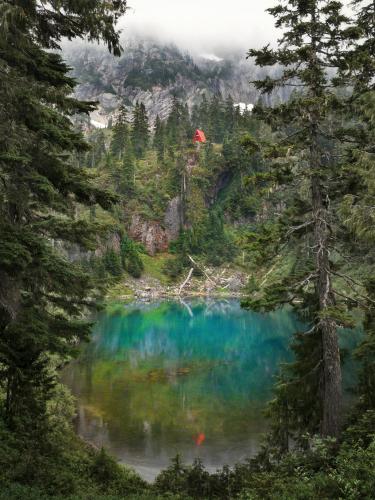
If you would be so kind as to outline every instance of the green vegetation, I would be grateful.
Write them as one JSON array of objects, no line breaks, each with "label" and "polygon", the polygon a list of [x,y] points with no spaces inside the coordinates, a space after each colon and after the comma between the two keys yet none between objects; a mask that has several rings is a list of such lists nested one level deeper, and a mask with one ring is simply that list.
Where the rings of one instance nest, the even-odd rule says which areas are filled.
[{"label": "green vegetation", "polygon": [[170,258],[169,254],[159,254],[153,257],[147,255],[143,253],[142,258],[145,274],[160,281],[163,284],[167,284],[168,282],[167,274],[165,272],[165,268],[168,263]]},{"label": "green vegetation", "polygon": [[[71,98],[76,85],[58,51],[61,38],[103,41],[115,55],[121,54],[115,23],[126,10],[125,0],[74,2],[50,0],[48,4],[5,0],[0,5],[0,478],[2,498],[286,498],[372,498],[375,490],[375,327],[374,229],[374,38],[374,2],[354,0],[355,16],[351,20],[343,14],[342,2],[327,0],[285,0],[269,11],[284,32],[277,48],[249,51],[259,67],[279,66],[280,76],[254,82],[264,95],[279,87],[295,87],[289,101],[270,108],[259,102],[254,114],[234,108],[232,98],[206,97],[190,112],[176,97],[167,121],[158,120],[152,138],[144,103],[136,103],[130,124],[127,110],[123,107],[112,130],[94,131],[86,139],[72,125],[71,117],[94,110],[94,105]],[[186,468],[178,457],[151,487],[134,474],[120,466],[104,452],[89,449],[74,436],[71,426],[73,402],[57,382],[57,369],[76,353],[78,344],[88,339],[91,325],[84,318],[100,297],[106,282],[117,283],[125,272],[137,279],[145,269],[156,277],[178,277],[189,265],[189,254],[213,266],[235,262],[253,273],[245,306],[267,311],[289,303],[310,326],[309,331],[296,333],[292,347],[296,360],[281,371],[269,409],[272,428],[259,455],[251,462],[209,475],[198,462]],[[366,338],[357,353],[362,368],[350,419],[342,421],[341,356],[337,331],[353,326],[353,312],[364,314]],[[163,228],[166,210],[174,199],[179,198],[179,234],[169,246],[172,261],[143,255],[144,249],[129,237],[135,216],[142,222]],[[126,84],[149,88],[158,83],[173,82],[177,75],[151,58],[149,75],[140,81],[139,72],[129,72]],[[209,141],[199,149],[191,145],[192,132],[198,127],[204,129]],[[182,59],[177,72],[201,70]]]},{"label": "green vegetation", "polygon": [[[243,145],[256,144],[256,140],[271,134],[270,129],[247,111],[242,114],[231,98],[224,100],[218,95],[209,100],[205,97],[191,112],[175,96],[168,118],[163,121],[157,116],[152,138],[144,105],[137,103],[131,117],[124,106],[120,108],[116,122],[110,130],[94,131],[88,134],[88,139],[92,146],[92,150],[78,158],[81,165],[92,169],[95,173],[98,184],[118,193],[118,202],[111,212],[111,222],[117,235],[123,239],[124,228],[139,239],[149,239],[149,244],[152,248],[159,243],[159,250],[173,254],[164,267],[164,273],[155,276],[164,283],[169,279],[175,280],[192,265],[187,256],[192,254],[205,264],[213,266],[237,262],[239,253],[233,223],[244,218],[254,218],[261,202],[249,180],[254,173],[263,169],[263,158]],[[172,204],[175,208],[171,216],[175,227],[179,228],[179,234],[175,234],[175,240],[171,241],[164,231],[166,214]],[[195,129],[203,125],[209,141],[200,148],[193,146],[192,141]],[[115,277],[119,274],[119,265],[115,265],[112,254],[103,263],[106,272]],[[93,220],[104,222],[102,213],[98,208],[92,216]],[[158,235],[145,236],[150,225],[158,230]],[[137,269],[133,275],[139,277],[143,269]],[[123,268],[127,271],[124,258],[122,256]],[[141,249],[135,246],[133,254]]]},{"label": "green vegetation", "polygon": [[32,3],[26,5],[21,2],[1,2],[0,61],[1,78],[0,91],[1,112],[0,167],[1,176],[0,199],[0,275],[0,358],[1,416],[7,429],[11,432],[34,439],[40,439],[47,427],[47,402],[55,380],[48,372],[49,356],[56,355],[64,357],[76,349],[77,341],[87,339],[91,325],[82,316],[83,308],[92,304],[97,294],[94,284],[79,262],[70,262],[58,248],[59,244],[76,245],[88,250],[94,250],[102,229],[98,223],[76,215],[77,207],[91,207],[96,204],[107,210],[115,200],[114,195],[95,186],[91,174],[85,169],[79,167],[73,157],[87,151],[88,147],[81,133],[74,130],[69,118],[78,113],[89,113],[93,108],[92,103],[83,103],[71,97],[75,83],[68,75],[69,69],[56,50],[61,37],[89,37],[94,40],[104,40],[114,53],[119,53],[118,35],[114,28],[114,22],[125,10],[124,2],[104,4],[94,0],[90,7],[96,16],[87,16],[87,4],[66,4],[64,17],[56,13],[61,7],[60,2],[51,2],[48,14]]},{"label": "green vegetation", "polygon": [[105,498],[120,498],[141,492],[147,492],[147,485],[133,472],[120,466],[102,450],[96,450],[86,445],[74,434],[70,423],[75,411],[74,402],[64,386],[55,385],[47,406],[48,426],[40,430],[41,434],[31,435],[11,432],[2,422],[0,429],[1,439],[0,455],[1,471],[0,477],[1,487],[0,498],[14,499],[19,498]]}]

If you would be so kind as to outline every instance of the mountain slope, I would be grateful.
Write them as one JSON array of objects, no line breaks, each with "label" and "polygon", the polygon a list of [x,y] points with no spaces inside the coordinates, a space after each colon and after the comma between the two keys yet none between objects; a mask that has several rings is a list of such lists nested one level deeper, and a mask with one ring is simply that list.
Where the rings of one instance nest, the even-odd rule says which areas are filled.
[{"label": "mountain slope", "polygon": [[[121,104],[131,107],[138,101],[144,103],[152,122],[158,114],[163,119],[167,117],[171,108],[173,96],[177,96],[191,108],[195,104],[199,103],[203,95],[209,96],[219,94],[224,98],[231,95],[236,103],[254,104],[260,95],[249,82],[260,76],[250,62],[246,61],[244,54],[236,54],[222,58],[211,54],[195,57],[183,52],[173,45],[162,45],[152,40],[131,39],[125,42],[123,55],[119,58],[112,57],[104,48],[91,45],[65,45],[64,54],[79,83],[76,93],[81,100],[99,100],[99,109],[93,117],[96,122],[105,125]],[[284,99],[283,94],[273,98]]]}]

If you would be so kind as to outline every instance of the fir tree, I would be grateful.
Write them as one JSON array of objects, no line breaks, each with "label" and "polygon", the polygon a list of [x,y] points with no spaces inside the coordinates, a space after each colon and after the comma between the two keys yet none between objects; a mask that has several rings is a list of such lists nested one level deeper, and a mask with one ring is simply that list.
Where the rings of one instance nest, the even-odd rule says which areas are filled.
[{"label": "fir tree", "polygon": [[119,110],[119,115],[117,120],[115,126],[112,127],[112,132],[111,147],[110,145],[112,155],[113,155],[119,159],[121,159],[128,141],[129,135],[129,129],[127,119],[127,114],[125,106],[121,106]]},{"label": "fir tree", "polygon": [[175,96],[173,99],[171,111],[166,122],[165,129],[166,140],[167,140],[169,145],[180,147],[186,145],[189,140],[190,142],[193,133],[191,129],[189,112],[187,106],[182,105],[178,99]]},{"label": "fir tree", "polygon": [[212,97],[212,98],[209,104],[208,113],[209,111],[209,125],[207,128],[207,136],[211,138],[209,139],[213,142],[219,143],[223,141],[223,139],[225,132],[225,116],[221,98],[217,95]]},{"label": "fir tree", "polygon": [[236,123],[236,109],[234,106],[234,102],[232,96],[228,96],[228,97],[225,101],[224,106],[225,128],[226,134],[231,135],[234,131]]},{"label": "fir tree", "polygon": [[356,23],[354,28],[356,32],[358,39],[353,48],[346,56],[341,67],[341,74],[347,76],[351,84],[354,84],[355,93],[360,94],[369,90],[374,90],[375,86],[374,82],[375,70],[375,5],[373,1],[369,0],[353,0],[352,5],[356,14]]},{"label": "fir tree", "polygon": [[99,129],[94,132],[90,137],[88,141],[90,146],[90,150],[86,153],[88,160],[88,164],[91,168],[95,168],[103,159],[107,153],[106,143],[104,131]]},{"label": "fir tree", "polygon": [[125,234],[121,242],[121,256],[123,268],[132,276],[136,278],[140,278],[144,267],[142,260],[139,254],[135,243]]},{"label": "fir tree", "polygon": [[160,120],[159,115],[157,115],[155,123],[155,127],[153,141],[153,146],[154,148],[157,152],[158,157],[158,161],[160,162],[164,159],[165,145],[165,128],[164,123]]},{"label": "fir tree", "polygon": [[[332,250],[337,240],[334,224],[333,205],[341,190],[338,184],[340,165],[336,160],[338,145],[332,137],[332,129],[338,126],[335,118],[346,101],[340,99],[336,90],[343,83],[337,73],[348,46],[357,36],[354,30],[348,29],[351,21],[343,15],[341,2],[313,0],[299,1],[284,1],[268,11],[276,18],[276,26],[285,29],[277,50],[273,50],[268,46],[261,50],[250,50],[249,56],[254,57],[258,66],[281,64],[284,68],[279,78],[268,78],[253,83],[264,93],[269,93],[278,87],[292,86],[300,90],[286,103],[275,107],[258,109],[258,113],[276,129],[283,127],[287,136],[270,150],[270,158],[279,157],[274,173],[274,179],[278,182],[300,182],[309,185],[309,195],[284,213],[282,223],[284,230],[283,244],[289,241],[302,241],[307,254],[313,252],[313,265],[285,278],[278,288],[273,286],[268,295],[269,303],[278,304],[289,302],[293,304],[298,296],[312,324],[310,331],[297,337],[297,363],[288,373],[288,383],[292,401],[288,403],[297,416],[294,420],[295,427],[302,433],[306,430],[302,409],[319,415],[315,426],[307,428],[313,432],[319,432],[324,436],[338,436],[340,431],[341,402],[342,398],[340,353],[337,328],[346,324],[347,317],[343,311],[343,305],[333,286],[335,269],[331,260]],[[310,339],[314,339],[313,347],[305,348]],[[336,74],[328,72],[327,68],[336,68]],[[315,356],[316,362],[312,367],[310,362]],[[311,401],[311,394],[315,394],[315,398]]]},{"label": "fir tree", "polygon": [[76,216],[77,205],[101,205],[106,209],[114,200],[112,196],[95,187],[91,175],[74,160],[71,153],[83,153],[89,149],[81,134],[74,130],[70,118],[78,113],[93,111],[93,103],[84,103],[72,98],[75,82],[69,75],[69,69],[57,52],[61,38],[87,37],[92,40],[103,40],[115,54],[120,54],[119,37],[114,27],[116,21],[125,11],[125,1],[105,2],[94,0],[89,3],[50,1],[46,9],[38,4],[5,0],[1,5],[0,58],[0,176],[2,180],[0,190],[0,382],[5,390],[5,415],[7,424],[12,428],[32,430],[40,427],[52,381],[48,375],[48,355],[53,352],[63,356],[71,352],[79,339],[86,339],[91,325],[82,320],[82,307],[91,302],[88,298],[91,288],[90,279],[79,264],[70,263],[54,242],[75,243],[87,248],[95,248],[97,236],[96,225]]},{"label": "fir tree", "polygon": [[149,143],[149,126],[147,113],[144,104],[137,102],[134,109],[132,121],[131,136],[133,148],[136,157],[139,158],[143,157],[146,151],[147,147]]},{"label": "fir tree", "polygon": [[124,195],[128,199],[132,197],[135,193],[135,179],[136,173],[135,160],[130,141],[128,141],[125,147],[125,151],[123,157],[122,165],[121,170],[121,178],[120,193]]}]

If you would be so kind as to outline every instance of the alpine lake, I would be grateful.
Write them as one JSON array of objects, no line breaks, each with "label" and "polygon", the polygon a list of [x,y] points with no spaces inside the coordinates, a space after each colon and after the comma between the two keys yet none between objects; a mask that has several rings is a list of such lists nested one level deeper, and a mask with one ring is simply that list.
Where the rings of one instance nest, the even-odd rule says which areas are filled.
[{"label": "alpine lake", "polygon": [[[263,411],[272,394],[272,387],[281,363],[291,361],[293,357],[289,344],[292,334],[305,327],[288,308],[264,315],[242,309],[238,300],[210,299],[177,299],[119,305],[110,312],[100,313],[95,324],[91,342],[82,349],[80,356],[64,370],[63,381],[69,386],[77,400],[76,431],[87,441],[98,447],[104,447],[122,462],[134,468],[147,480],[153,480],[160,470],[166,467],[178,452],[188,464],[199,456],[209,471],[247,459],[258,451],[267,426]],[[351,354],[361,338],[361,328],[352,331],[340,330],[341,345],[346,351],[344,370],[344,385],[347,389],[355,383],[356,366]]]}]

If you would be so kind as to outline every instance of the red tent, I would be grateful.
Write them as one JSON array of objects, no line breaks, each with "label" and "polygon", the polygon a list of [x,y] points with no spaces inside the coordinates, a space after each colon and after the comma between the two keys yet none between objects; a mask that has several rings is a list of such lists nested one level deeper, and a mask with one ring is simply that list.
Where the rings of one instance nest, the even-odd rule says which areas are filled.
[{"label": "red tent", "polygon": [[201,130],[197,129],[194,136],[193,142],[195,143],[199,142],[200,143],[206,143],[206,138],[204,132]]}]

